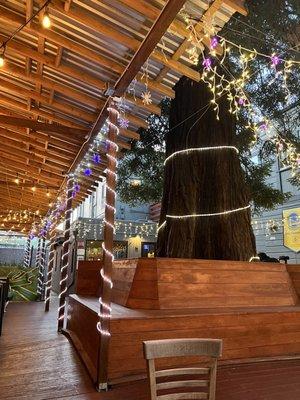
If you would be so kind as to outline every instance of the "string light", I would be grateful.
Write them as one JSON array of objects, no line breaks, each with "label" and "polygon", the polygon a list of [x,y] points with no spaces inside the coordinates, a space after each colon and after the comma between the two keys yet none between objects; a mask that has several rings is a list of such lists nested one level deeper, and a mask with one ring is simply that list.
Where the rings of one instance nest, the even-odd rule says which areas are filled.
[{"label": "string light", "polygon": [[30,259],[31,240],[30,234],[27,239],[26,244],[24,258],[24,268],[28,268],[29,267]]},{"label": "string light", "polygon": [[47,276],[45,286],[45,304],[48,304],[50,301],[51,293],[52,279],[52,275],[53,265],[55,253],[54,241],[55,237],[55,231],[54,227],[51,231],[50,236],[50,248],[49,255]]},{"label": "string light", "polygon": [[42,240],[40,236],[38,239],[38,244],[36,256],[36,263],[35,263],[39,273],[38,272],[37,289],[37,293],[39,296],[41,292],[41,288],[42,282],[40,274],[41,254],[41,244]]},{"label": "string light", "polygon": [[[59,299],[63,298],[63,303],[59,306],[58,311],[58,321],[64,320],[64,315],[65,311],[66,303],[65,295],[68,289],[67,287],[68,273],[68,261],[70,252],[70,248],[71,236],[70,234],[71,228],[65,226],[64,235],[65,240],[62,245],[63,249],[67,248],[67,251],[62,253],[61,261],[62,265],[61,270],[61,278],[59,283],[61,290],[59,295]],[[73,176],[69,175],[68,178],[66,188],[66,193],[67,197],[66,204],[69,204],[72,198],[72,191],[74,190],[69,190]],[[70,208],[65,211],[65,221],[70,220],[72,210]]]},{"label": "string light", "polygon": [[157,233],[162,229],[165,227],[166,223],[166,221],[164,221],[159,227],[158,225],[157,232]]},{"label": "string light", "polygon": [[[274,53],[270,55],[246,48],[231,41],[219,35],[216,31],[218,28],[213,26],[210,21],[203,20],[205,35],[194,28],[194,20],[184,10],[182,14],[187,25],[187,28],[190,32],[190,41],[193,47],[188,51],[191,61],[197,64],[201,56],[204,69],[201,79],[207,84],[212,94],[213,98],[211,102],[216,113],[216,118],[219,119],[219,107],[216,100],[226,94],[230,104],[229,108],[229,112],[239,119],[239,111],[246,110],[248,122],[246,128],[251,130],[253,134],[252,146],[257,143],[259,131],[258,117],[256,109],[251,103],[245,93],[245,87],[251,77],[249,68],[249,64],[259,56],[267,58],[270,62],[271,73],[273,70],[276,73],[274,79],[270,79],[269,85],[277,79],[282,79],[282,86],[285,92],[285,98],[287,105],[291,99],[291,93],[288,86],[288,80],[293,68],[299,67],[300,61],[291,60],[287,60]],[[267,138],[276,146],[278,158],[281,154],[286,166],[291,167],[293,177],[299,172],[300,162],[300,155],[295,147],[288,139],[284,138],[276,131],[276,127],[269,124],[269,128],[276,132],[273,136],[268,134]],[[219,74],[216,67],[213,66],[213,60],[211,57],[217,57],[215,49],[219,45],[224,54],[218,64],[225,69],[224,62],[227,56],[228,58],[232,47],[237,48],[239,55],[239,63],[241,68],[241,72],[239,78],[226,79],[224,75]],[[210,58],[204,55],[202,42],[211,36],[210,45]]]},{"label": "string light", "polygon": [[42,24],[44,28],[49,29],[51,26],[51,21],[49,16],[48,11],[45,11],[44,15],[42,19]]},{"label": "string light", "polygon": [[186,154],[194,152],[200,152],[214,150],[225,150],[230,149],[228,150],[233,150],[238,154],[239,154],[239,150],[234,146],[229,146],[223,145],[225,146],[212,146],[197,148],[191,148],[177,151],[173,153],[165,159],[164,164],[165,164],[171,159],[178,155],[182,154]]},{"label": "string light", "polygon": [[[101,296],[99,300],[100,309],[98,314],[99,318],[97,325],[97,329],[100,334],[106,336],[111,336],[110,331],[103,327],[102,323],[103,319],[110,319],[111,315],[111,308],[110,304],[104,302]],[[107,154],[107,156],[110,161],[108,168],[106,170],[107,174],[110,176],[114,186],[116,179],[117,158],[111,155],[112,154]],[[104,283],[106,283],[112,290],[113,283],[110,277],[106,275],[104,270],[105,269],[101,268],[100,275]],[[111,264],[114,260],[114,254],[104,246],[106,245],[103,240],[102,244],[102,248],[104,253],[104,256],[109,258]],[[116,192],[112,187],[108,185],[108,180],[106,180],[106,190],[112,194],[113,198],[112,204],[115,204],[116,196]],[[119,127],[108,118],[107,123],[110,129],[112,129],[119,136]],[[109,107],[108,110],[109,114],[114,114],[117,120],[120,116],[119,112],[115,108]],[[107,142],[113,149],[116,154],[119,148],[115,142],[111,140],[107,140]],[[104,218],[104,223],[106,227],[112,229],[115,233],[115,226]],[[116,210],[115,206],[108,204],[106,199],[105,203],[105,207],[109,209],[115,214]],[[111,163],[112,167],[109,167]]]},{"label": "string light", "polygon": [[261,259],[257,256],[252,256],[251,258],[250,256],[249,262],[261,261],[259,260]]},{"label": "string light", "polygon": [[225,211],[213,213],[206,213],[181,215],[166,215],[167,218],[174,219],[184,219],[191,218],[206,217],[210,217],[228,215],[233,213],[240,212],[246,210],[250,208],[250,205],[247,205],[247,206]]}]

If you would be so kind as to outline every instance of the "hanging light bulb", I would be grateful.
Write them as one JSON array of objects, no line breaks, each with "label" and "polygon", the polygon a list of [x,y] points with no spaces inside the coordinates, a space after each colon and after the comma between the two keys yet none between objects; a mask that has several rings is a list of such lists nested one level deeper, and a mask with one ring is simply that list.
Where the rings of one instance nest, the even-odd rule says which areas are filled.
[{"label": "hanging light bulb", "polygon": [[50,193],[48,189],[46,195],[48,197],[50,197]]},{"label": "hanging light bulb", "polygon": [[34,186],[30,189],[34,192],[36,191],[36,187]]},{"label": "hanging light bulb", "polygon": [[48,11],[45,11],[44,16],[43,14],[42,24],[44,28],[49,29],[51,26],[51,21],[49,16]]},{"label": "hanging light bulb", "polygon": [[18,185],[20,181],[19,178],[16,178],[15,181],[16,184]]},{"label": "hanging light bulb", "polygon": [[4,66],[5,62],[5,45],[4,45],[2,54],[0,54],[0,68]]}]

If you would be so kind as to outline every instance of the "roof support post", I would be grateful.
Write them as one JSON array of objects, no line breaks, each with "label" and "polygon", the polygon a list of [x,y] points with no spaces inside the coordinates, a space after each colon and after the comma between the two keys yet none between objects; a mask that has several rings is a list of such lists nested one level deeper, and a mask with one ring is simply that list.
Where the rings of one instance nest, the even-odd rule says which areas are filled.
[{"label": "roof support post", "polygon": [[29,233],[26,243],[24,258],[23,264],[24,268],[28,268],[30,265],[30,259],[31,241],[31,237]]},{"label": "roof support post", "polygon": [[55,228],[53,228],[50,233],[50,241],[49,256],[48,263],[47,276],[45,286],[45,312],[49,311],[50,305],[51,296],[52,280],[52,273],[54,264],[55,246]]},{"label": "roof support post", "polygon": [[117,122],[119,114],[112,100],[110,100],[108,110],[109,115],[108,120],[109,129],[108,134],[108,142],[109,146],[107,155],[108,161],[106,183],[106,202],[105,207],[104,230],[103,259],[103,266],[100,272],[101,280],[101,291],[99,321],[97,327],[100,334],[100,344],[98,358],[98,372],[97,389],[100,390],[106,389],[107,381],[108,347],[109,349],[110,331],[111,297],[112,285],[112,269],[114,257],[113,254],[113,246],[114,234],[116,192],[115,194],[116,182],[117,156],[118,146],[116,143],[118,131]]},{"label": "roof support post", "polygon": [[70,241],[71,219],[72,203],[73,181],[73,177],[69,176],[67,182],[67,197],[65,215],[65,221],[64,240],[63,245],[61,262],[62,262],[61,270],[60,283],[59,305],[58,312],[58,331],[61,332],[64,326],[65,315],[66,301],[67,284],[68,276],[68,266],[70,246]]},{"label": "roof support post", "polygon": [[37,292],[38,296],[38,300],[42,301],[44,299],[45,271],[45,250],[46,242],[45,233],[43,229],[42,231],[40,251],[39,261],[38,282]]}]

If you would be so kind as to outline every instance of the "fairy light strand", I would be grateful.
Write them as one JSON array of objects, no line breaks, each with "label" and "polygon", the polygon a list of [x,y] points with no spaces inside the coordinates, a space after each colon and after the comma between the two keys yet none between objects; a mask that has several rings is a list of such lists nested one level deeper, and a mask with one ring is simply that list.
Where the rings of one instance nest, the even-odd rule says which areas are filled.
[{"label": "fairy light strand", "polygon": [[65,220],[64,241],[62,246],[63,252],[61,259],[61,265],[62,263],[61,272],[61,278],[59,283],[60,287],[60,291],[59,296],[60,304],[58,310],[58,316],[59,330],[62,326],[60,325],[63,324],[66,304],[66,293],[68,289],[67,285],[68,275],[68,262],[70,251],[70,247],[71,237],[70,233],[71,229],[70,225],[70,221],[72,209],[68,206],[72,200],[73,196],[72,192],[71,183],[73,179],[73,176],[69,175],[67,180],[66,191],[67,200],[66,201],[67,207],[65,211]]},{"label": "fairy light strand", "polygon": [[248,206],[241,207],[234,209],[224,211],[220,212],[212,213],[202,213],[196,214],[198,213],[193,214],[179,215],[173,215],[167,214],[166,217],[172,219],[186,219],[191,218],[206,217],[223,216],[228,215],[234,213],[240,212],[246,210],[250,208],[250,205],[246,205]]},{"label": "fairy light strand", "polygon": [[52,229],[50,233],[50,247],[48,265],[47,276],[45,286],[45,308],[47,309],[49,306],[50,301],[51,297],[52,275],[55,253],[54,240],[56,235],[55,234],[55,229]]},{"label": "fairy light strand", "polygon": [[[218,28],[213,26],[211,21],[204,21],[204,34],[196,30],[193,18],[184,11],[182,14],[190,32],[190,39],[192,47],[188,52],[192,62],[197,63],[202,56],[204,70],[202,75],[202,79],[208,86],[212,94],[213,98],[211,102],[218,118],[218,107],[217,100],[225,94],[230,103],[229,112],[239,119],[239,111],[246,110],[248,122],[246,127],[253,132],[253,138],[252,145],[257,143],[259,131],[259,124],[255,122],[258,116],[254,106],[251,103],[245,91],[245,85],[248,83],[251,76],[249,68],[251,62],[259,56],[267,58],[270,64],[270,72],[274,74],[274,78],[269,80],[269,85],[277,80],[282,79],[282,83],[278,81],[285,93],[285,99],[287,106],[291,100],[291,92],[288,86],[288,79],[292,72],[292,68],[299,67],[300,61],[288,60],[275,53],[269,55],[259,52],[255,49],[248,49],[229,40],[221,36],[217,32]],[[274,143],[278,157],[283,158],[283,162],[285,166],[291,167],[292,171],[292,176],[296,176],[300,166],[300,155],[297,151],[296,147],[287,139],[282,137],[274,125],[272,126],[268,121],[268,129],[273,129],[276,133],[271,135],[266,132],[267,139]],[[218,73],[216,67],[213,67],[213,59],[218,58],[216,49],[218,45],[223,51],[223,55],[220,61],[220,66],[226,69],[224,64],[225,58],[229,56],[231,48],[235,47],[238,51],[241,70],[240,76],[236,79],[233,75],[231,80],[225,78],[225,76]],[[208,44],[209,48],[209,56],[204,55],[202,43]]]},{"label": "fairy light strand", "polygon": [[[111,319],[111,305],[102,300],[104,299],[100,295],[99,300],[99,310],[98,314],[99,320],[97,323],[97,330],[101,335],[110,337],[111,335],[108,329],[103,326],[103,321]],[[117,176],[116,172],[117,164],[117,158],[110,154],[106,154],[110,162],[107,168],[107,175],[112,179],[109,179],[115,187],[115,183]],[[115,215],[116,210],[115,206],[116,196],[116,192],[108,183],[108,179],[106,181],[106,193],[110,193],[112,195],[113,201],[114,206],[113,206],[107,202],[107,194],[106,196],[105,207],[114,213],[112,214]],[[113,283],[110,276],[106,275],[104,268],[101,268],[100,273],[101,278],[104,284],[109,286],[111,290],[113,287]],[[104,257],[108,257],[109,263],[113,263],[114,259],[113,251],[112,252],[106,248],[104,241],[103,240],[102,246]],[[108,118],[107,123],[109,128],[113,130],[117,136],[120,131],[117,125]],[[120,115],[118,111],[114,107],[108,107],[108,113],[113,114],[117,121]],[[114,153],[117,153],[119,148],[117,144],[113,141],[108,139],[107,142],[112,149]],[[111,229],[115,234],[115,226],[104,217],[104,224],[106,228]]]},{"label": "fairy light strand", "polygon": [[38,274],[37,285],[37,295],[39,296],[41,292],[41,285],[42,283],[40,275],[40,271],[41,255],[41,251],[42,239],[40,236],[38,239],[38,244],[36,256],[36,266],[39,272]]},{"label": "fairy light strand", "polygon": [[29,267],[30,261],[30,256],[31,240],[30,236],[29,234],[26,242],[26,243],[24,259],[24,267],[27,268]]},{"label": "fairy light strand", "polygon": [[212,150],[232,150],[239,154],[239,150],[234,146],[231,146],[223,145],[221,146],[212,146],[196,148],[192,148],[180,150],[173,153],[165,159],[164,164],[164,165],[170,160],[178,155],[183,154],[187,154],[197,152],[202,152]]}]

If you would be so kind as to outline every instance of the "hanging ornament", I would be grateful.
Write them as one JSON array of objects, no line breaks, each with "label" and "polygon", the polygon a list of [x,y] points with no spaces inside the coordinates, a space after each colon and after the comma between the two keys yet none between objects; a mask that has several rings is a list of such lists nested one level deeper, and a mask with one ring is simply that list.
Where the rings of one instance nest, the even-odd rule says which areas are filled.
[{"label": "hanging ornament", "polygon": [[146,90],[146,91],[142,93],[141,98],[142,96],[142,101],[144,105],[150,105],[152,102],[152,98],[151,94],[149,90]]},{"label": "hanging ornament", "polygon": [[280,61],[279,57],[275,54],[274,53],[271,57],[271,62],[273,67],[276,68],[276,67],[280,62]]},{"label": "hanging ornament", "polygon": [[207,57],[209,58],[204,58],[204,59],[202,63],[202,64],[205,70],[210,70],[212,65],[212,61],[211,58]]},{"label": "hanging ornament", "polygon": [[86,168],[84,171],[84,173],[86,176],[90,176],[92,174],[92,170],[90,168]]},{"label": "hanging ornament", "polygon": [[118,120],[119,124],[120,127],[124,129],[128,129],[129,124],[129,120],[124,117],[120,117]]},{"label": "hanging ornament", "polygon": [[74,190],[76,193],[80,191],[80,185],[77,183],[75,183],[74,186]]},{"label": "hanging ornament", "polygon": [[92,159],[95,164],[100,164],[101,160],[101,156],[97,153],[94,153]]},{"label": "hanging ornament", "polygon": [[219,42],[219,40],[217,36],[215,36],[211,38],[210,43],[210,48],[213,50],[218,46]]}]

